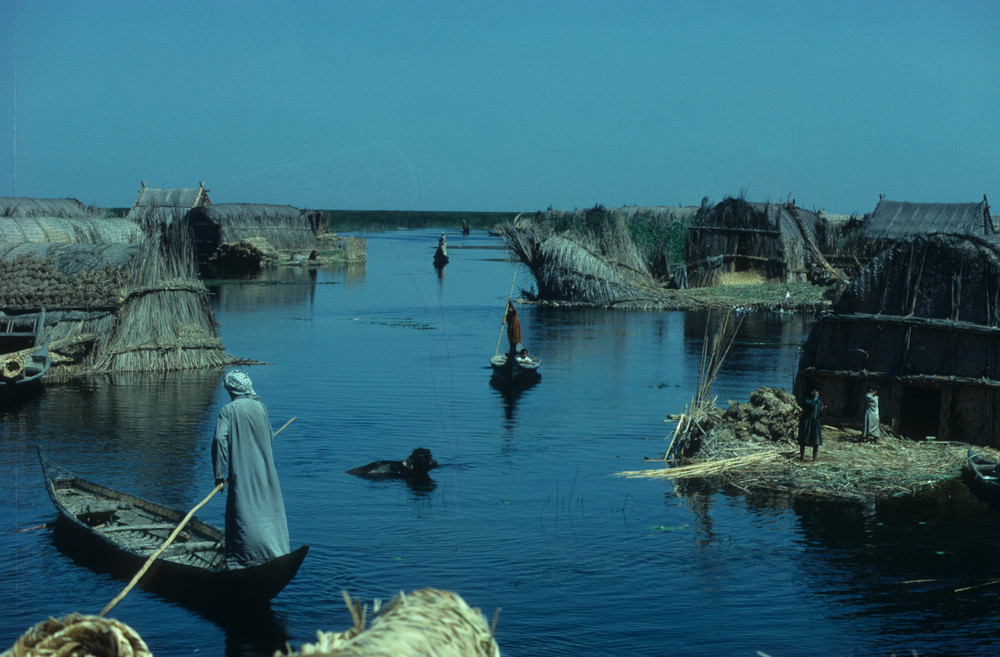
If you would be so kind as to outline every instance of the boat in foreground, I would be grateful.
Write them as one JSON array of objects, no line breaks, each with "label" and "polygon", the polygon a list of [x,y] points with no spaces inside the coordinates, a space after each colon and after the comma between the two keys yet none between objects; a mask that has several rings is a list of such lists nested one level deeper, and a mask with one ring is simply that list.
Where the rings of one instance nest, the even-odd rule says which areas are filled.
[{"label": "boat in foreground", "polygon": [[[98,555],[104,557],[116,575],[130,579],[164,542],[187,514],[89,481],[51,462],[39,446],[38,452],[48,493],[66,527]],[[191,518],[172,544],[156,559],[139,584],[144,587],[166,595],[200,601],[222,598],[269,600],[278,594],[295,576],[308,550],[307,544],[290,553],[254,567],[231,569],[225,563],[225,536],[222,530],[195,517]]]},{"label": "boat in foreground", "polygon": [[969,449],[968,454],[968,463],[963,469],[963,476],[970,490],[979,498],[996,509],[1000,510],[1000,469],[1000,463],[989,460]]},{"label": "boat in foreground", "polygon": [[511,360],[507,354],[499,354],[489,359],[493,370],[493,378],[510,385],[526,385],[536,382],[541,376],[538,370],[541,364],[541,359],[530,355],[525,358],[515,358]]}]

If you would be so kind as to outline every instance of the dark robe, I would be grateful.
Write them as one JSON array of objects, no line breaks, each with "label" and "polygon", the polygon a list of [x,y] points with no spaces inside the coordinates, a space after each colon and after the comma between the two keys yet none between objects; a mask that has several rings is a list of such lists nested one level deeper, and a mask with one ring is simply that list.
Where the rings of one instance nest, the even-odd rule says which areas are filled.
[{"label": "dark robe", "polygon": [[812,446],[817,447],[822,445],[821,425],[819,417],[822,409],[822,401],[817,397],[810,397],[805,400],[805,406],[803,410],[798,439],[799,446]]}]

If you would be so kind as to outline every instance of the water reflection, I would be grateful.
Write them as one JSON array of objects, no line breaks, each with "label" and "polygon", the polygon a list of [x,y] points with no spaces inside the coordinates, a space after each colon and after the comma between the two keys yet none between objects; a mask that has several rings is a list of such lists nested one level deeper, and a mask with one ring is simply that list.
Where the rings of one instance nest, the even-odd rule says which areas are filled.
[{"label": "water reflection", "polygon": [[224,370],[215,370],[162,373],[125,373],[76,379],[48,386],[47,392],[37,405],[20,413],[19,421],[34,426],[29,430],[36,442],[43,438],[51,458],[58,463],[71,464],[85,476],[90,472],[104,484],[170,505],[189,502],[185,491],[200,490],[204,484],[195,477],[198,463],[204,459],[210,428],[214,422],[213,403]]},{"label": "water reflection", "polygon": [[260,309],[306,304],[312,305],[314,301],[318,276],[317,269],[312,267],[279,267],[265,269],[258,273],[244,279],[236,280],[212,280],[207,287],[214,296],[213,307],[229,311]]}]

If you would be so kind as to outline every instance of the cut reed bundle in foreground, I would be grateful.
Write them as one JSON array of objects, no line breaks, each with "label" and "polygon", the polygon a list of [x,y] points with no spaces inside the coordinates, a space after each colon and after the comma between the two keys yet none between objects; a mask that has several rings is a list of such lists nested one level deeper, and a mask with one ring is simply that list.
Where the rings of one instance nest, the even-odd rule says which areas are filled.
[{"label": "cut reed bundle in foreground", "polygon": [[375,616],[369,628],[365,629],[367,609],[343,593],[354,620],[354,627],[344,632],[317,632],[318,642],[303,645],[300,652],[287,652],[288,657],[308,655],[338,657],[499,657],[500,651],[481,612],[468,606],[462,598],[455,593],[427,588],[407,594],[401,593],[380,613],[376,601]]}]

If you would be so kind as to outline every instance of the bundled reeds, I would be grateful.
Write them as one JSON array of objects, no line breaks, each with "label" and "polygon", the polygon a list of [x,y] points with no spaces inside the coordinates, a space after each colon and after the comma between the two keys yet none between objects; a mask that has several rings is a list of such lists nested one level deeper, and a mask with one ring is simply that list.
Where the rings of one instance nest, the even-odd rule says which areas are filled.
[{"label": "bundled reeds", "polygon": [[117,620],[94,616],[72,613],[61,619],[50,618],[33,626],[9,649],[3,653],[3,657],[151,657],[152,653],[138,633],[132,628]]},{"label": "bundled reeds", "polygon": [[354,628],[341,632],[317,632],[317,643],[303,645],[300,652],[288,651],[287,656],[309,655],[333,657],[499,657],[500,651],[493,637],[493,628],[489,627],[480,611],[472,608],[456,593],[426,588],[406,594],[400,593],[384,610],[380,610],[377,602],[373,611],[374,619],[369,628],[365,629],[367,609],[344,593],[344,597],[354,621]]},{"label": "bundled reeds", "polygon": [[122,292],[122,305],[117,314],[118,320],[112,337],[93,367],[99,371],[162,371],[220,367],[233,362],[233,358],[225,353],[207,297],[207,290],[195,274],[197,265],[183,226],[174,224],[163,227],[160,235],[145,239],[137,256],[130,263],[125,275],[129,284]]},{"label": "bundled reeds", "polygon": [[[520,260],[530,267],[538,285],[537,295],[540,300],[567,301],[592,305],[639,308],[675,307],[676,303],[663,293],[665,286],[652,272],[650,258],[655,254],[657,271],[669,270],[669,264],[664,252],[667,247],[657,249],[644,242],[644,248],[638,247],[625,212],[598,207],[573,213],[549,212],[537,215],[532,219],[504,223],[497,227],[508,246]],[[643,214],[646,229],[652,226]]]},{"label": "bundled reeds", "polygon": [[137,243],[142,237],[142,230],[135,222],[121,218],[100,218],[87,216],[70,218],[39,216],[13,218],[0,222],[0,243],[16,244],[25,242],[40,243],[67,243],[120,244]]}]

